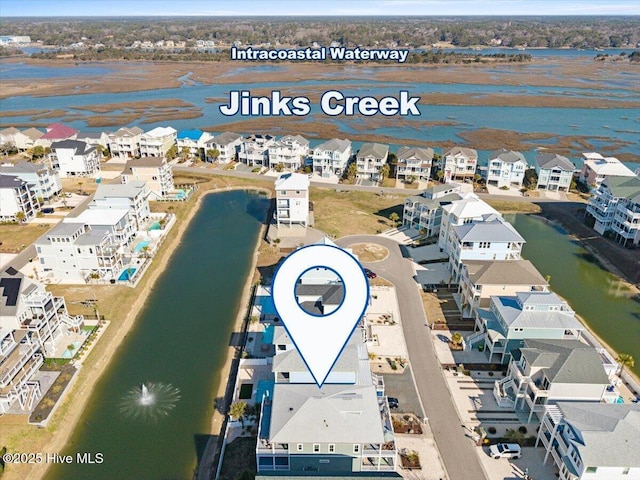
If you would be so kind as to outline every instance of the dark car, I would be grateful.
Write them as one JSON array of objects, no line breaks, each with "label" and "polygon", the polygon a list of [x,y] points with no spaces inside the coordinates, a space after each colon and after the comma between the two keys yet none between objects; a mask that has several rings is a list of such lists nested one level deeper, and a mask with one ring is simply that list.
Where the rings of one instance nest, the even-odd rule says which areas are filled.
[{"label": "dark car", "polygon": [[45,214],[51,214],[55,212],[55,209],[52,207],[44,207],[46,208],[42,208],[42,213]]},{"label": "dark car", "polygon": [[387,400],[388,400],[389,408],[392,409],[397,409],[399,406],[399,402],[397,398],[393,397],[388,397]]},{"label": "dark car", "polygon": [[369,279],[373,279],[377,277],[377,274],[374,272],[368,269],[364,269],[364,271],[366,275]]}]

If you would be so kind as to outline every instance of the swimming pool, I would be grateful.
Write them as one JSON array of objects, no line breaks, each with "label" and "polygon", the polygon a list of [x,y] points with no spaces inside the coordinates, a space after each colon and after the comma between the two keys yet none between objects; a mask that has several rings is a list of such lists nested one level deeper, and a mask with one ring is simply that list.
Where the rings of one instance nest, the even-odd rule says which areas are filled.
[{"label": "swimming pool", "polygon": [[148,229],[149,231],[154,230],[160,230],[161,228],[161,227],[160,223],[156,221],[150,225]]},{"label": "swimming pool", "polygon": [[73,357],[77,352],[83,342],[79,341],[77,341],[72,343],[73,349],[71,350],[67,349],[63,352],[62,357],[63,358],[69,359]]},{"label": "swimming pool", "polygon": [[133,250],[134,253],[138,253],[141,251],[150,244],[150,241],[148,240],[143,240],[136,244],[136,245]]},{"label": "swimming pool", "polygon": [[122,272],[118,278],[119,281],[126,281],[131,279],[135,275],[136,269],[137,268],[131,267],[126,269]]}]

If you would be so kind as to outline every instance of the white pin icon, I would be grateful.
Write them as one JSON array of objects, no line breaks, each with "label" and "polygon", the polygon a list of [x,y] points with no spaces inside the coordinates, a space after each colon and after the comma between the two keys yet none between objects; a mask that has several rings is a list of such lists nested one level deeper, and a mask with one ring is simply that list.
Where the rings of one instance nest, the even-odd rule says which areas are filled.
[{"label": "white pin icon", "polygon": [[[334,365],[365,312],[369,297],[369,285],[366,275],[357,260],[350,254],[337,246],[327,245],[309,245],[293,252],[283,261],[276,271],[272,285],[272,296],[275,308],[287,332],[318,386],[322,387]],[[315,270],[334,271],[341,281],[343,290],[342,301],[337,307],[332,306],[320,314],[312,314],[300,305],[296,289],[304,273]]]}]

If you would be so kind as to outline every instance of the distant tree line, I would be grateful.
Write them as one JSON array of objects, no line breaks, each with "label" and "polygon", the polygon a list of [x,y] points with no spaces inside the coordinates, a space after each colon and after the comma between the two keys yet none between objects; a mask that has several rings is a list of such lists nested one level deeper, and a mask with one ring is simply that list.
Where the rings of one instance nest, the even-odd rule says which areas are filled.
[{"label": "distant tree line", "polygon": [[345,46],[386,47],[392,46],[416,48],[441,42],[449,42],[457,47],[480,46],[576,48],[636,47],[640,42],[640,18],[636,17],[464,17],[454,18],[420,17],[410,18],[404,17],[290,18],[155,17],[105,18],[96,19],[78,18],[3,18],[3,32],[7,35],[30,35],[33,41],[40,41],[46,45],[67,46],[74,43],[103,44],[107,47],[119,49],[130,45],[135,41],[181,41],[210,40],[226,46],[238,41],[245,45],[259,44],[309,46],[315,42],[325,46],[335,41]]}]

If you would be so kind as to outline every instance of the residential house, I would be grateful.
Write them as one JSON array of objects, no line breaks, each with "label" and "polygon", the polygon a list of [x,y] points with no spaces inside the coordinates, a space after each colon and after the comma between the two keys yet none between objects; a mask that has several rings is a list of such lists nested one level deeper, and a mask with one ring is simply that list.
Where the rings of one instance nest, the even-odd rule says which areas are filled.
[{"label": "residential house", "polygon": [[135,234],[135,222],[128,207],[120,208],[105,209],[101,208],[88,208],[75,217],[69,216],[64,218],[63,223],[82,224],[95,229],[108,231],[120,245],[126,245],[130,243]]},{"label": "residential house", "polygon": [[329,177],[333,175],[342,176],[353,153],[352,148],[351,141],[347,139],[341,139],[335,138],[318,145],[313,149],[312,162],[313,160],[313,172],[325,177]]},{"label": "residential house", "polygon": [[65,334],[70,330],[78,331],[84,326],[84,318],[80,316],[69,316],[64,298],[55,296],[45,289],[44,285],[37,281],[29,278],[11,266],[0,271],[0,330],[24,330],[32,340],[38,344],[42,352],[47,356],[53,356],[57,345],[64,341]]},{"label": "residential house", "polygon": [[51,147],[53,143],[60,142],[67,140],[76,140],[78,132],[78,130],[64,125],[60,123],[55,123],[46,127],[46,133],[39,138],[35,143],[35,145],[39,145],[45,147]]},{"label": "residential house", "polygon": [[275,143],[275,137],[270,135],[254,134],[243,139],[238,152],[238,157],[239,161],[248,165],[249,166],[268,166],[269,162],[268,153],[268,148]]},{"label": "residential house", "polygon": [[0,174],[16,176],[27,183],[29,188],[33,191],[36,197],[48,200],[57,195],[62,191],[62,187],[60,179],[59,172],[50,168],[46,165],[29,162],[19,162],[14,164],[8,163],[0,165]]},{"label": "residential house", "polygon": [[604,157],[598,153],[592,152],[582,154],[583,160],[583,166],[580,173],[580,180],[584,183],[596,189],[607,178],[611,176],[624,177],[636,177],[635,173],[623,164],[615,157]]},{"label": "residential house", "polygon": [[140,155],[143,157],[147,156],[158,157],[165,157],[170,148],[176,145],[177,131],[171,127],[157,127],[140,135]]},{"label": "residential house", "polygon": [[14,134],[14,139],[15,145],[18,150],[22,152],[32,148],[37,145],[36,143],[45,133],[35,128],[29,128]]},{"label": "residential house", "polygon": [[[529,412],[527,423],[531,423],[534,414],[541,420],[545,406],[555,404],[561,401],[602,402],[608,388],[612,388],[610,378],[602,361],[610,361],[591,346],[577,340],[539,340],[527,339],[521,348],[519,358],[512,357],[505,378],[495,381],[493,393],[499,407]],[[608,365],[614,372],[618,365],[614,363]]]},{"label": "residential house", "polygon": [[309,152],[309,142],[303,137],[299,135],[286,135],[271,144],[267,147],[269,166],[272,170],[281,168],[288,171],[298,171],[304,164]]},{"label": "residential house", "polygon": [[114,132],[109,134],[108,145],[112,157],[127,158],[135,158],[140,156],[140,139],[144,131],[138,127],[131,127],[129,128],[123,127]]},{"label": "residential house", "polygon": [[89,209],[95,210],[105,209],[112,210],[128,209],[136,230],[141,231],[145,230],[150,216],[150,211],[148,198],[150,193],[144,181],[134,180],[124,184],[107,184],[101,183],[98,187],[95,193],[92,201],[89,205]]},{"label": "residential house", "polygon": [[448,184],[437,184],[424,190],[421,195],[411,196],[405,200],[403,212],[403,225],[423,232],[426,237],[439,236],[443,213],[443,206],[451,204],[454,201],[460,200],[461,185],[450,183]]},{"label": "residential house", "polygon": [[121,245],[114,234],[106,228],[94,228],[83,223],[76,223],[62,222],[54,226],[51,230],[34,242],[41,267],[47,276],[52,275],[56,280],[68,283],[84,283],[90,278],[116,279],[123,269],[123,260],[120,251]]},{"label": "residential house", "polygon": [[507,363],[515,350],[524,346],[524,340],[530,339],[553,340],[578,340],[585,327],[575,318],[575,313],[566,302],[552,292],[520,292],[513,296],[491,296],[489,309],[479,308],[476,315],[476,328],[478,332],[467,338],[466,345],[470,348],[476,343],[484,340],[485,348],[491,362],[495,354],[501,363]]},{"label": "residential house", "polygon": [[193,129],[189,130],[183,130],[177,133],[176,144],[180,155],[184,149],[188,149],[190,154],[192,156],[204,159],[205,155],[204,151],[206,147],[206,143],[214,137],[209,132],[204,132],[198,129]]},{"label": "residential house", "polygon": [[59,170],[61,177],[85,177],[94,176],[100,171],[100,161],[96,147],[92,147],[84,142],[73,140],[65,140],[57,142],[51,144],[51,149],[50,160],[52,168]]},{"label": "residential house", "polygon": [[[26,330],[13,330],[0,328],[0,415],[5,414],[13,410],[26,413],[30,412],[40,399],[42,395],[39,382],[34,381],[33,377],[44,363],[44,358],[40,350],[39,344],[30,336]],[[0,302],[4,299],[0,295]]]},{"label": "residential house", "polygon": [[538,178],[537,184],[536,188],[552,191],[569,191],[575,169],[573,163],[563,156],[556,154],[538,154],[535,160],[535,168]]},{"label": "residential house", "polygon": [[149,198],[158,200],[165,198],[168,194],[174,190],[172,167],[164,157],[142,157],[142,158],[128,161],[121,175],[121,183],[125,184],[131,181],[144,181],[151,194]]},{"label": "residential house", "polygon": [[545,449],[544,464],[550,457],[558,470],[557,475],[560,480],[628,480],[640,478],[640,458],[637,447],[640,443],[640,404],[612,404],[585,402],[561,402],[556,405],[546,407],[538,433],[536,445],[542,444]]},{"label": "residential house", "polygon": [[99,150],[107,150],[109,146],[110,138],[110,134],[106,132],[78,132],[76,140],[82,141],[91,146],[95,147]]},{"label": "residential house", "polygon": [[280,175],[275,182],[276,200],[275,218],[278,226],[283,225],[287,225],[290,227],[294,224],[302,225],[306,228],[309,224],[309,179],[307,175],[295,173],[285,173]]},{"label": "residential house", "polygon": [[382,168],[387,162],[389,147],[386,145],[375,143],[364,143],[356,155],[357,174],[357,178],[377,182],[382,180],[381,172]]},{"label": "residential house", "polygon": [[497,216],[480,221],[475,221],[452,227],[453,236],[452,249],[449,256],[449,267],[454,281],[459,282],[462,262],[469,260],[520,260],[522,248],[525,242],[524,238],[519,234],[511,224],[503,220],[502,217]]},{"label": "residential house", "polygon": [[514,187],[521,188],[523,184],[524,176],[528,165],[523,153],[501,149],[491,153],[489,156],[487,172],[487,184],[495,186],[499,188],[506,187]]},{"label": "residential house", "polygon": [[466,260],[462,261],[460,280],[458,291],[460,298],[462,312],[464,317],[475,318],[478,309],[490,307],[490,297],[500,295],[512,296],[519,292],[542,291],[548,291],[548,282],[536,269],[530,261],[522,259],[518,260]]},{"label": "residential house", "polygon": [[630,243],[640,245],[640,177],[612,176],[605,179],[593,192],[586,209],[586,214],[594,218],[594,230],[603,236],[610,232],[618,242],[626,246]]},{"label": "residential house", "polygon": [[27,221],[35,217],[35,216],[40,209],[40,205],[33,190],[31,190],[26,182],[17,176],[0,174],[0,221]]},{"label": "residential house", "polygon": [[457,180],[473,180],[476,172],[478,158],[477,151],[474,149],[463,147],[455,146],[443,153],[440,165],[443,175],[442,180],[445,184]]},{"label": "residential house", "polygon": [[16,146],[16,135],[20,133],[18,129],[14,127],[11,127],[0,130],[0,144],[7,145]]},{"label": "residential house", "polygon": [[398,150],[397,157],[397,173],[396,177],[401,180],[406,181],[411,177],[415,177],[415,180],[422,180],[427,181],[430,177],[432,164],[434,153],[432,148],[407,147],[403,146]]},{"label": "residential house", "polygon": [[[218,135],[216,135],[207,141],[205,147],[206,161],[211,162],[215,161],[223,163],[229,163],[236,160],[241,145],[243,141],[242,135],[232,132],[224,132]],[[217,150],[218,156],[214,158],[207,153],[212,150]]]},{"label": "residential house", "polygon": [[453,227],[476,221],[482,221],[489,218],[494,218],[501,215],[493,208],[474,194],[470,193],[460,195],[463,197],[459,200],[455,200],[448,204],[442,205],[442,218],[439,233],[438,245],[442,251],[448,254],[452,251],[454,239],[453,234]]}]

